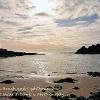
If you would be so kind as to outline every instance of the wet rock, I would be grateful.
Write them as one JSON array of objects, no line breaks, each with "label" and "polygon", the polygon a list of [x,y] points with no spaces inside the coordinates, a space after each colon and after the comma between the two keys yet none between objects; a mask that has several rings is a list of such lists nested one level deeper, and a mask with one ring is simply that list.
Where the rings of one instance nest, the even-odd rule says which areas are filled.
[{"label": "wet rock", "polygon": [[75,83],[76,80],[75,80],[71,78],[64,78],[66,79],[61,79],[57,81],[54,81],[54,83],[62,83],[66,82],[71,83]]},{"label": "wet rock", "polygon": [[10,80],[5,80],[1,82],[0,83],[9,84],[16,83],[14,81]]},{"label": "wet rock", "polygon": [[49,96],[55,100],[70,100],[68,99],[69,97],[68,96],[64,96],[64,95],[59,93],[59,92],[62,88],[62,86],[60,85],[56,85],[52,86],[46,87],[47,88],[41,91],[44,92]]},{"label": "wet rock", "polygon": [[70,94],[70,98],[76,98],[77,96],[73,94]]},{"label": "wet rock", "polygon": [[87,100],[85,97],[81,96],[79,98],[78,96],[76,100]]},{"label": "wet rock", "polygon": [[48,87],[49,89],[53,89],[53,87],[52,86],[48,86],[47,88],[46,86],[46,90]]},{"label": "wet rock", "polygon": [[42,92],[46,92],[50,91],[51,93],[51,91],[56,92],[62,89],[62,86],[58,85],[53,86],[52,87],[50,86],[45,88],[47,89],[43,89]]},{"label": "wet rock", "polygon": [[49,73],[48,76],[51,76]]},{"label": "wet rock", "polygon": [[62,89],[62,86],[58,85],[55,85],[54,87],[54,91],[58,91]]},{"label": "wet rock", "polygon": [[91,96],[93,93],[94,92],[90,92]]},{"label": "wet rock", "polygon": [[100,72],[87,72],[88,74],[89,75],[93,77],[100,77]]},{"label": "wet rock", "polygon": [[99,91],[95,93],[93,93],[92,91],[91,96],[88,97],[89,100],[100,100],[100,91]]},{"label": "wet rock", "polygon": [[45,92],[47,90],[43,89],[42,88],[42,92]]},{"label": "wet rock", "polygon": [[57,96],[59,95],[55,95],[50,97],[53,98],[55,100],[70,100],[69,97],[70,96],[65,96],[61,95]]},{"label": "wet rock", "polygon": [[24,93],[20,91],[13,91],[12,94],[13,95],[9,98],[13,98],[19,100],[29,100],[33,99]]},{"label": "wet rock", "polygon": [[81,88],[78,87],[74,87],[73,89],[77,90]]}]

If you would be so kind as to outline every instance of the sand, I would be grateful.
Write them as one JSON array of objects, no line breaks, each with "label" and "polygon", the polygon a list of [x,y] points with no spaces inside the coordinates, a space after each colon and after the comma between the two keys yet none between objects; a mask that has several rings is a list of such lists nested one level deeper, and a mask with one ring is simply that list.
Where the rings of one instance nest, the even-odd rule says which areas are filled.
[{"label": "sand", "polygon": [[[16,83],[8,84],[0,83],[0,100],[16,100],[16,99],[12,98],[8,98],[11,97],[12,93],[12,91],[19,91],[23,92],[23,94],[27,96],[33,98],[29,100],[55,100],[49,95],[47,94],[51,93],[49,92],[54,90],[49,90],[51,89],[46,87],[54,87],[56,84],[56,86],[60,86],[63,88],[58,91],[55,92],[59,94],[57,95],[63,94],[61,95],[66,95],[75,94],[77,96],[82,96],[86,97],[90,96],[90,92],[96,92],[100,90],[100,77],[95,77],[89,76],[86,74],[82,74],[84,75],[73,75],[59,76],[57,77],[53,76],[41,77],[41,76],[29,78],[9,78],[9,80],[12,80]],[[63,79],[65,78],[69,78],[69,77],[76,80],[78,80],[74,82],[76,83],[65,82],[61,83],[54,83],[55,80]],[[8,80],[8,78],[6,79],[0,80],[0,81],[7,80]],[[17,100],[20,100],[18,98]],[[74,100],[76,99],[71,99]]]}]

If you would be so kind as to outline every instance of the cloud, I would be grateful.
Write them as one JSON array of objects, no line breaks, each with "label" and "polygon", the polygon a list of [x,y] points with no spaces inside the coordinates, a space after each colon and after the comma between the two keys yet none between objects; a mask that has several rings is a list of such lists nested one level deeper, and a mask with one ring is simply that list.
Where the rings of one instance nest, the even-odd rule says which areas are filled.
[{"label": "cloud", "polygon": [[28,34],[32,32],[29,31],[24,31],[19,34]]},{"label": "cloud", "polygon": [[41,35],[29,34],[22,34],[24,35],[19,35],[17,38],[17,40],[21,40],[30,39],[31,41],[32,38],[36,38],[43,37],[46,35]]},{"label": "cloud", "polygon": [[20,18],[21,18],[25,19],[30,18],[29,15],[25,14],[21,14],[17,13],[15,15],[19,17]]},{"label": "cloud", "polygon": [[46,13],[43,12],[39,13],[34,14],[37,16],[50,16]]},{"label": "cloud", "polygon": [[95,13],[99,15],[100,17],[100,10],[99,12],[100,8],[100,2],[97,0],[63,0],[59,1],[58,5],[56,9],[56,10],[61,16],[59,17],[63,16],[61,17],[72,18],[76,18],[80,16],[82,16],[91,15]]},{"label": "cloud", "polygon": [[9,3],[8,0],[0,0],[0,9],[9,9],[11,7],[7,4]]},{"label": "cloud", "polygon": [[27,10],[32,9],[37,8],[34,6],[30,6],[25,9],[29,9]]},{"label": "cloud", "polygon": [[8,10],[9,8],[10,10],[14,9],[18,10],[18,9],[22,10],[20,9],[25,10],[30,10],[35,8],[35,7],[32,2],[32,0],[0,0],[0,10],[4,9]]},{"label": "cloud", "polygon": [[10,25],[16,26],[21,25],[17,22],[12,21],[6,20],[8,21],[2,21],[3,23],[7,25],[7,24]]},{"label": "cloud", "polygon": [[17,30],[17,31],[21,32],[30,31],[32,30],[33,26],[26,26],[28,27],[24,27]]},{"label": "cloud", "polygon": [[83,16],[73,19],[66,19],[68,20],[64,19],[57,19],[55,22],[59,25],[57,26],[66,27],[64,26],[69,27],[77,25],[81,25],[86,26],[96,22],[97,19],[99,19],[99,16],[96,14],[92,14],[94,15],[87,16]]},{"label": "cloud", "polygon": [[34,9],[36,7],[32,4],[32,0],[18,0],[13,2],[15,2],[16,9],[17,8],[21,8],[25,10],[25,9],[30,10],[30,9]]},{"label": "cloud", "polygon": [[11,35],[5,31],[4,30],[0,30],[0,39],[6,39],[4,40],[8,39],[8,40],[12,39]]},{"label": "cloud", "polygon": [[[79,45],[80,41],[82,44],[83,42],[88,44],[88,41],[94,40],[95,41],[99,40],[100,34],[100,0],[50,0],[50,2],[55,3],[56,7],[51,10],[53,11],[47,12],[37,11],[36,6],[35,8],[33,0],[0,0],[0,41],[4,39],[7,40],[11,40],[20,41],[28,43],[40,44],[43,43],[48,45],[49,44],[53,45],[54,44],[59,46],[60,44],[66,46],[68,46]],[[13,42],[11,42],[12,44],[10,45],[13,45]],[[6,45],[9,45],[7,42]]]},{"label": "cloud", "polygon": [[0,23],[3,24],[16,26],[20,25],[21,24],[16,21],[14,21],[8,18],[2,17],[0,19]]}]

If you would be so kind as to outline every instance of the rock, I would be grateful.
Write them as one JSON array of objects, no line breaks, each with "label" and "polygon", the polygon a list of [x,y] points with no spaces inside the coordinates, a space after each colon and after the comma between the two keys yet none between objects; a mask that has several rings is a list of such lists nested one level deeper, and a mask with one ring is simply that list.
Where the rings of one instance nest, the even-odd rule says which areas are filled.
[{"label": "rock", "polygon": [[0,83],[9,84],[16,83],[14,81],[10,80],[5,80],[1,82]]},{"label": "rock", "polygon": [[87,100],[85,97],[81,96],[79,98],[78,96],[76,100]]},{"label": "rock", "polygon": [[47,89],[43,89],[42,92],[53,91],[53,92],[58,91],[62,89],[62,86],[58,85],[53,86],[52,87],[50,86],[45,88]]},{"label": "rock", "polygon": [[87,72],[88,74],[89,75],[93,77],[100,77],[100,72]]},{"label": "rock", "polygon": [[55,85],[54,87],[54,91],[58,91],[62,89],[62,86],[58,85]]},{"label": "rock", "polygon": [[89,93],[92,95],[86,98],[82,96],[81,97],[77,97],[77,99],[75,100],[100,100],[100,91],[94,93],[92,92]]},{"label": "rock", "polygon": [[91,96],[88,97],[88,100],[100,100],[100,91],[99,91],[95,93],[92,92]]},{"label": "rock", "polygon": [[76,98],[77,96],[73,94],[70,94],[70,98]]},{"label": "rock", "polygon": [[78,87],[74,87],[73,89],[77,90],[81,88]]},{"label": "rock", "polygon": [[78,50],[77,50],[76,54],[87,54],[87,48],[84,46],[82,47]]},{"label": "rock", "polygon": [[21,52],[9,51],[6,49],[4,49],[0,48],[0,57],[10,57],[19,56],[30,55],[34,55],[38,53],[29,53]]},{"label": "rock", "polygon": [[13,98],[19,100],[31,100],[32,98],[26,95],[24,95],[26,94],[20,91],[13,91],[12,94],[13,95],[9,98]]},{"label": "rock", "polygon": [[71,78],[64,78],[66,79],[61,79],[57,81],[54,81],[54,83],[65,83],[63,82],[75,83],[76,80],[75,80]]},{"label": "rock", "polygon": [[68,96],[58,95],[60,96],[56,95],[52,95],[54,96],[50,96],[55,100],[70,100]]},{"label": "rock", "polygon": [[89,46],[87,49],[85,46],[82,47],[78,50],[77,51],[75,54],[100,54],[100,44],[96,44],[96,45]]},{"label": "rock", "polygon": [[48,76],[51,76],[49,73]]},{"label": "rock", "polygon": [[42,92],[45,92],[47,90],[43,89],[42,88]]},{"label": "rock", "polygon": [[46,87],[46,89],[43,89],[42,92],[44,92],[49,96],[55,100],[70,100],[68,98],[70,97],[66,96],[65,96],[62,94],[58,92],[62,89],[62,86],[60,85],[56,85],[52,86]]}]

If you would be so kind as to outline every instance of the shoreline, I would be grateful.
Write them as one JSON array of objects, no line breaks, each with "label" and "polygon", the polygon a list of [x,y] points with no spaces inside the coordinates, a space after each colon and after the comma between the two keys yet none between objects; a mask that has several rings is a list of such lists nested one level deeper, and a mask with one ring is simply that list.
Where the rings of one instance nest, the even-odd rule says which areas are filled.
[{"label": "shoreline", "polygon": [[[51,98],[53,97],[49,96],[48,98],[48,93],[50,92],[54,90],[52,90],[55,86],[57,90],[58,89],[61,87],[61,90],[57,91],[53,91],[58,93],[58,95],[64,94],[65,96],[66,94],[69,95],[73,94],[77,96],[77,97],[82,96],[86,97],[90,96],[90,93],[93,92],[93,93],[99,91],[100,89],[100,77],[93,77],[86,74],[85,75],[77,76],[73,76],[75,75],[71,76],[70,75],[68,76],[66,75],[65,77],[61,76],[53,77],[49,76],[45,77],[23,78],[6,78],[3,80],[10,80],[14,81],[14,83],[8,84],[0,83],[0,94],[1,92],[4,93],[11,93],[14,91],[9,89],[12,88],[19,88],[20,91],[25,92],[24,94],[24,96],[26,92],[27,95],[30,94],[31,100],[48,100],[49,97],[49,100],[56,100]],[[70,83],[69,81],[67,82],[58,83],[54,83],[54,81],[57,81],[61,79],[66,79],[64,78],[68,78],[76,80],[75,83]],[[0,100],[11,100],[11,99],[10,97],[9,99],[9,96],[3,97],[1,95]],[[3,87],[7,89],[3,90],[2,89]],[[48,92],[47,89],[48,89],[52,89]],[[12,99],[13,100],[15,100],[15,98],[12,98]],[[46,95],[43,93],[47,93]],[[18,91],[18,90],[14,89],[17,91]],[[19,100],[18,98],[17,100]],[[74,98],[73,100],[75,100]],[[23,91],[22,90],[23,88]]]}]

